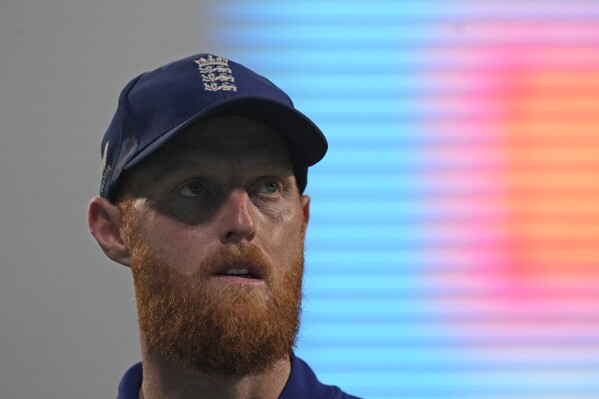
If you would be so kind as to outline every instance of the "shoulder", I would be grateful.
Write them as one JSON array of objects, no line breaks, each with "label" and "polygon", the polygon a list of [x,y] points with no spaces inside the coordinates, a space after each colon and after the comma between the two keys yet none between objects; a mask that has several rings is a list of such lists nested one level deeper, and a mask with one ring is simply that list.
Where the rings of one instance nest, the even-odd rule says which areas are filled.
[{"label": "shoulder", "polygon": [[119,385],[117,399],[138,399],[139,394],[139,390],[142,384],[143,376],[142,363],[140,362],[131,367],[124,375]]},{"label": "shoulder", "polygon": [[324,384],[319,381],[313,371],[306,362],[292,354],[291,359],[291,373],[287,383],[279,399],[309,398],[312,399],[360,399],[343,392],[339,387]]},{"label": "shoulder", "polygon": [[[279,399],[296,399],[300,398],[321,399],[361,399],[343,392],[338,386],[327,385],[320,382],[313,371],[307,363],[293,354],[291,357],[291,372],[289,378]],[[137,399],[143,378],[142,364],[140,362],[131,367],[125,374],[122,379],[119,386],[117,399]]]}]

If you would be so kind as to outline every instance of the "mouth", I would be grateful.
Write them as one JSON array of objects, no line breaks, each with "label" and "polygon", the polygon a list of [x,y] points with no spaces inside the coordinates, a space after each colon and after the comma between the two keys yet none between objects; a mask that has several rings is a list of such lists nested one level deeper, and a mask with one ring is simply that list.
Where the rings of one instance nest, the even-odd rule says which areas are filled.
[{"label": "mouth", "polygon": [[226,283],[235,283],[255,285],[265,283],[263,274],[257,266],[245,264],[237,264],[233,265],[227,265],[214,272],[211,277],[216,281]]},{"label": "mouth", "polygon": [[252,279],[261,280],[261,277],[256,274],[251,272],[246,268],[229,268],[224,271],[225,272],[217,273],[217,275],[224,276],[233,276]]}]

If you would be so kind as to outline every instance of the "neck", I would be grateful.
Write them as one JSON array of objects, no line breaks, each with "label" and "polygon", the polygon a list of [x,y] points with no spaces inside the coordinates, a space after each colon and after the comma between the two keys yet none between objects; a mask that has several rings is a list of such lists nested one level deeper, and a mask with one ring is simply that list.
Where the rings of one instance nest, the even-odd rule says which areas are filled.
[{"label": "neck", "polygon": [[182,368],[157,352],[142,339],[143,382],[139,398],[148,399],[168,398],[173,399],[189,399],[193,398],[212,399],[247,399],[252,398],[275,399],[279,397],[289,377],[291,366],[289,357],[279,360],[267,371],[261,374],[253,375],[230,376],[203,374],[190,371]]}]

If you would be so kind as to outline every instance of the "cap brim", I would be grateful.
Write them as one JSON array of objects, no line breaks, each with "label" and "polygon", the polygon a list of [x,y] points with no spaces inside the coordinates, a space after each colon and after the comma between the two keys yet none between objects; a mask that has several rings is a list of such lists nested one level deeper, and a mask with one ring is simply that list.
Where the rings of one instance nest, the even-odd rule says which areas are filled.
[{"label": "cap brim", "polygon": [[315,164],[323,158],[328,148],[326,138],[317,126],[308,118],[300,112],[293,108],[281,103],[266,98],[256,97],[236,97],[218,103],[214,106],[203,110],[164,133],[140,152],[125,165],[124,169],[128,170],[148,157],[197,121],[226,116],[242,116],[260,121],[272,127],[286,142],[296,167],[306,168]]}]

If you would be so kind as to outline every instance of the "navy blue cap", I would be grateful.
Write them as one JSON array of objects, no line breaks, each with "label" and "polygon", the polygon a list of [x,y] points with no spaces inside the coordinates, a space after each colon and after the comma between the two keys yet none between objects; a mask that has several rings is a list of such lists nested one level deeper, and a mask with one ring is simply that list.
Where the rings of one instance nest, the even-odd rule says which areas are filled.
[{"label": "navy blue cap", "polygon": [[327,151],[327,141],[318,127],[309,119],[295,108],[289,96],[267,79],[239,64],[221,57],[208,54],[198,54],[165,65],[153,71],[142,74],[128,83],[121,93],[117,110],[104,136],[102,143],[102,154],[103,162],[100,195],[111,200],[118,182],[124,171],[130,169],[159,149],[178,134],[197,121],[224,116],[242,116],[258,120],[272,127],[286,142],[293,160],[299,191],[303,192],[307,183],[307,168],[321,160]]}]

